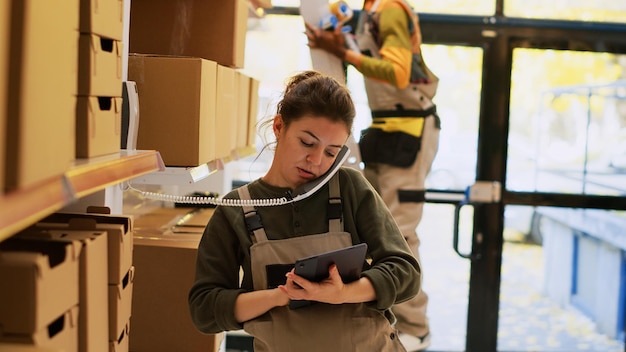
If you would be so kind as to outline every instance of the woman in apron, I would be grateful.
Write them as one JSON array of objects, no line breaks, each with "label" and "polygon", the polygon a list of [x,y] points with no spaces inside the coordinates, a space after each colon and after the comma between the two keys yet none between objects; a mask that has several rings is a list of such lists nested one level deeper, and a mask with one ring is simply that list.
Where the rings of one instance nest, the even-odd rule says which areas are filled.
[{"label": "woman in apron", "polygon": [[[421,285],[421,269],[382,199],[359,171],[349,168],[340,168],[329,181],[313,194],[297,202],[273,206],[218,206],[206,227],[198,249],[195,281],[189,293],[189,305],[193,322],[202,333],[212,333],[243,329],[254,337],[254,352],[321,351],[406,351],[397,337],[395,318],[390,309],[394,304],[408,300],[417,294]],[[355,113],[353,102],[346,88],[332,78],[313,71],[306,71],[291,78],[277,107],[277,113],[270,122],[276,141],[273,161],[266,175],[229,193],[226,198],[242,199],[270,199],[290,197],[292,192],[324,175],[330,168],[350,134]],[[366,242],[368,250],[360,278],[347,284],[343,282],[335,266],[329,267],[329,277],[321,282],[311,282],[295,274],[292,267],[297,259],[353,245]],[[315,303],[299,308],[290,308],[290,301],[307,300]]]}]

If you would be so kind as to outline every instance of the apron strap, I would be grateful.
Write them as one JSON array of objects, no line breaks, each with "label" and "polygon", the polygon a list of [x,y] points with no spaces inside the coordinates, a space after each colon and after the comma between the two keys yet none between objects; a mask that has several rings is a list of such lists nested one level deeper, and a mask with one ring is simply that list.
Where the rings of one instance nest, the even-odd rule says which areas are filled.
[{"label": "apron strap", "polygon": [[[259,242],[268,241],[267,236],[262,223],[261,218],[254,207],[250,205],[245,205],[241,207],[243,212],[246,224],[251,235],[252,242],[255,243]],[[250,200],[251,198],[247,185],[243,185],[237,189],[240,199],[245,200]]]},{"label": "apron strap", "polygon": [[376,110],[371,112],[372,118],[387,118],[391,117],[396,118],[406,118],[427,117],[436,114],[436,104],[427,109],[421,110],[410,109],[408,110],[401,108],[393,110]]},{"label": "apron strap", "polygon": [[[339,183],[339,177],[337,173],[329,182],[329,199],[327,209],[327,216],[329,223],[329,232],[343,232],[342,213],[342,202]],[[251,235],[253,243],[268,241],[267,235],[262,224],[261,218],[257,212],[256,208],[250,205],[243,205],[242,209],[247,227]],[[247,185],[243,185],[237,189],[240,199],[245,200],[250,200],[251,198]]]},{"label": "apron strap", "polygon": [[329,223],[329,232],[343,232],[342,215],[342,201],[340,192],[339,179],[338,173],[330,179],[329,185],[329,200],[327,210],[327,216]]}]

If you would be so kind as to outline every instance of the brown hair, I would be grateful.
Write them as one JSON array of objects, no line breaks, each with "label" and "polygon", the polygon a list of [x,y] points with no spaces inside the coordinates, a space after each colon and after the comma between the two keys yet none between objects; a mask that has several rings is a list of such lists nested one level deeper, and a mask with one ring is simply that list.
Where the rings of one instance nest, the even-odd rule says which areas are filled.
[{"label": "brown hair", "polygon": [[[334,122],[340,122],[344,123],[349,133],[351,132],[355,115],[356,114],[354,104],[349,91],[346,87],[335,79],[316,71],[308,70],[295,75],[288,79],[282,98],[277,105],[277,114],[280,114],[286,127],[292,122],[297,120],[305,116],[322,117],[327,118]],[[272,126],[273,118],[269,118],[260,125],[264,129]]]},{"label": "brown hair", "polygon": [[286,126],[287,126],[293,121],[307,115],[312,116],[322,116],[327,118],[334,122],[343,122],[350,133],[355,115],[355,110],[353,101],[347,88],[332,77],[324,75],[316,71],[305,71],[290,78],[287,84],[283,95],[283,99],[277,104],[277,114],[281,115]]}]

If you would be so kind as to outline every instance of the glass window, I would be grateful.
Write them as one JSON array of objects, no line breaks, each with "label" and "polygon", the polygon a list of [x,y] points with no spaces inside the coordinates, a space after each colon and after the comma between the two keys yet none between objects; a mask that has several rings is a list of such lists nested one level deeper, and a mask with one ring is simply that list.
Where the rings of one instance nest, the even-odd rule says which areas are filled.
[{"label": "glass window", "polygon": [[470,47],[437,45],[423,45],[424,60],[439,78],[439,86],[434,100],[436,104],[442,127],[438,152],[427,180],[427,188],[434,189],[464,190],[475,181],[476,168],[478,127],[482,66],[482,49]]},{"label": "glass window", "polygon": [[626,194],[626,96],[626,84],[624,68],[626,56],[601,53],[527,49],[515,49],[513,60],[507,176],[507,188],[512,190],[605,195]]},{"label": "glass window", "polygon": [[449,0],[433,1],[413,0],[409,0],[415,10],[419,13],[433,13],[444,14],[467,15],[484,15],[489,16],[495,13],[495,0]]},{"label": "glass window", "polygon": [[[482,49],[469,47],[436,45],[423,45],[424,59],[431,69],[440,79],[438,91],[434,99],[442,122],[440,147],[427,183],[428,188],[463,190],[475,180],[477,136],[481,83]],[[312,67],[309,50],[306,40],[301,16],[277,15],[268,15],[261,19],[250,19],[246,42],[246,48],[244,72],[260,80],[260,92],[258,122],[275,114],[275,105],[284,87],[285,80],[294,73]],[[369,126],[371,119],[361,74],[353,68],[348,68],[348,86],[353,96],[357,111],[353,132],[354,136],[358,138],[361,130]],[[269,166],[272,153],[264,152],[260,157],[252,156],[238,161],[233,177],[238,180],[250,180],[260,177]],[[257,151],[261,150],[266,142],[259,136],[257,140]]]},{"label": "glass window", "polygon": [[[244,67],[241,71],[259,80],[259,97],[257,123],[260,123],[272,117],[276,111],[276,105],[284,88],[286,80],[295,73],[312,67],[309,50],[306,39],[302,17],[289,15],[267,15],[261,18],[249,18],[246,42]],[[266,131],[257,127],[256,154],[233,163],[232,171],[234,180],[243,181],[250,181],[258,178],[265,174],[271,163],[272,154],[269,150],[259,154],[268,140],[264,134]],[[277,7],[278,3],[274,0],[273,4]]]},{"label": "glass window", "polygon": [[304,24],[301,16],[281,15],[268,15],[261,18],[249,18],[246,41],[244,71],[261,81],[262,95],[269,91],[274,90],[278,92],[282,91],[285,81],[291,74],[311,67],[311,62],[309,50],[304,32]]},{"label": "glass window", "polygon": [[626,23],[626,2],[622,1],[608,0],[598,0],[594,1],[584,0],[567,0],[555,1],[533,0],[504,0],[504,12],[507,17],[515,17],[541,19],[576,20],[581,21],[607,22]]},{"label": "glass window", "polygon": [[[538,19],[574,20],[583,21],[606,22],[622,23],[626,22],[626,2],[611,0],[599,0],[595,1],[583,0],[565,0],[555,1],[533,0],[504,0],[504,14],[509,17],[514,17]],[[408,0],[417,12],[424,13],[488,16],[495,14],[496,0],[452,0],[430,1]],[[300,0],[272,0],[273,6],[288,7],[300,7]],[[345,0],[354,9],[361,9],[363,0]]]},{"label": "glass window", "polygon": [[[440,117],[442,126],[438,151],[426,182],[426,187],[430,189],[449,190],[463,190],[474,182],[476,171],[478,127],[482,65],[482,48],[457,46],[435,45],[424,44],[422,48],[424,60],[431,70],[440,79],[437,92],[433,100],[437,106],[437,112]],[[360,136],[359,131],[369,126],[371,122],[370,113],[364,88],[362,75],[353,68],[349,68],[348,75],[348,86],[354,99],[357,110],[357,117],[354,124],[355,136]]]},{"label": "glass window", "polygon": [[[431,13],[469,15],[493,15],[495,12],[495,0],[449,0],[431,1],[409,0],[408,1],[418,13],[426,12]],[[300,0],[272,0],[273,6],[290,7],[300,7]],[[361,9],[363,4],[363,0],[346,0],[346,3],[353,9]],[[329,3],[335,1],[329,0]]]}]

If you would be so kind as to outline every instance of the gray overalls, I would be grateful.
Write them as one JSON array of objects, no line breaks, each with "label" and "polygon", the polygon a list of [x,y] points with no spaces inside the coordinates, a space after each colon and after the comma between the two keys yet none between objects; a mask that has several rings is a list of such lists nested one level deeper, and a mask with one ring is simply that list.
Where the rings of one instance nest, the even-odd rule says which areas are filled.
[{"label": "gray overalls", "polygon": [[[287,306],[274,308],[264,315],[244,323],[244,330],[254,337],[254,352],[317,352],[322,351],[361,352],[366,351],[387,352],[406,351],[397,337],[397,332],[390,322],[395,320],[390,314],[366,307],[365,303],[333,305],[318,302],[308,306],[292,310]],[[254,290],[263,290],[277,285],[268,281],[268,268],[279,266],[292,267],[297,259],[352,245],[351,235],[343,230],[341,212],[331,211],[338,217],[329,216],[329,232],[278,240],[269,240],[260,221],[248,221],[248,225],[255,222],[258,226],[251,227],[253,244],[250,249],[252,274]],[[329,209],[341,209],[341,202],[339,186],[339,175],[334,175],[329,184]],[[243,206],[245,219],[252,219],[259,216],[253,206]],[[246,185],[238,189],[240,199],[251,199]]]}]

